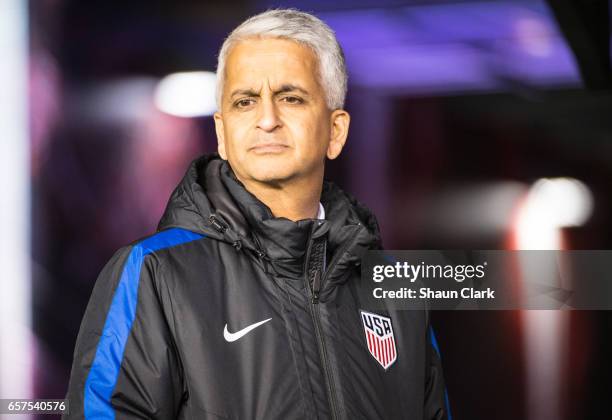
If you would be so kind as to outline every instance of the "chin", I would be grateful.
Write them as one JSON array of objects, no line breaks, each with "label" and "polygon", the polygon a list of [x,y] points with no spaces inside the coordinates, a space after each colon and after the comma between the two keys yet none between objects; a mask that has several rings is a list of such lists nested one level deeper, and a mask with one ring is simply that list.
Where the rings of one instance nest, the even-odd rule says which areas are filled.
[{"label": "chin", "polygon": [[263,158],[257,159],[248,166],[248,173],[251,178],[259,182],[271,183],[275,183],[287,180],[293,177],[295,173],[292,167],[288,165],[287,159],[278,159],[277,157],[269,158],[265,157]]},{"label": "chin", "polygon": [[288,180],[292,178],[293,174],[289,172],[280,170],[274,170],[274,168],[268,168],[264,171],[259,171],[252,173],[252,178],[257,181],[261,183],[273,184],[277,184]]}]

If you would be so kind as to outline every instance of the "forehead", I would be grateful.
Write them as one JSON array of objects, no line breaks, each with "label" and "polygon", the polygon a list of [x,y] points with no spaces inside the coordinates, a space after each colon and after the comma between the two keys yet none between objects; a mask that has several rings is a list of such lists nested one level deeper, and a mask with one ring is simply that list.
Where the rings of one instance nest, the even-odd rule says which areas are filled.
[{"label": "forehead", "polygon": [[308,47],[293,41],[276,38],[257,38],[240,41],[231,49],[226,60],[225,72],[226,76],[226,86],[238,84],[253,87],[265,81],[272,84],[292,83],[299,81],[306,85],[318,85],[317,76],[317,58],[313,51]]}]

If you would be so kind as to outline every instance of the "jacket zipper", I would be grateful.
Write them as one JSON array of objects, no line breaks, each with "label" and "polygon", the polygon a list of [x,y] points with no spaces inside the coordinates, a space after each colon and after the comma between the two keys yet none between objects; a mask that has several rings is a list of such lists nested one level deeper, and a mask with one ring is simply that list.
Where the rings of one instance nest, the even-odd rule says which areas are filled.
[{"label": "jacket zipper", "polygon": [[313,302],[311,305],[311,312],[314,322],[315,328],[315,332],[322,361],[322,365],[327,385],[328,398],[330,403],[331,419],[338,419],[335,391],[331,376],[325,342],[322,334],[320,320],[320,312],[318,304]]},{"label": "jacket zipper", "polygon": [[[323,281],[338,262],[347,248],[356,240],[357,234],[353,239],[340,248],[328,267],[326,267],[326,241],[323,242],[324,246],[323,255],[323,274],[319,268],[315,273],[312,284],[307,284],[312,295],[311,304],[311,314],[315,328],[315,333],[321,357],[323,370],[327,385],[328,397],[330,404],[331,418],[335,420],[339,418],[335,393],[335,387],[330,373],[327,353],[320,320],[319,298],[321,287]],[[305,282],[310,283],[308,277]]]},{"label": "jacket zipper", "polygon": [[[325,379],[331,415],[331,419],[338,419],[337,407],[335,389],[330,370],[326,347],[321,325],[320,317],[319,296],[321,287],[322,273],[320,268],[316,269],[311,286],[309,279],[306,277],[307,286],[311,292],[311,300],[310,309],[315,329],[315,335],[317,339],[317,343]],[[325,269],[326,242],[323,242],[324,246],[323,253],[323,272]]]}]

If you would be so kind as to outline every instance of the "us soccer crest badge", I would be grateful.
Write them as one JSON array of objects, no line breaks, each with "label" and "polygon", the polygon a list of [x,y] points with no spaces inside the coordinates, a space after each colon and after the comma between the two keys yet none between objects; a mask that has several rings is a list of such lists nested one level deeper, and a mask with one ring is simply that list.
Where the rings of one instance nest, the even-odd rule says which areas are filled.
[{"label": "us soccer crest badge", "polygon": [[380,365],[386,370],[397,360],[397,351],[391,318],[364,311],[360,311],[361,318],[364,328],[365,336],[369,352]]}]

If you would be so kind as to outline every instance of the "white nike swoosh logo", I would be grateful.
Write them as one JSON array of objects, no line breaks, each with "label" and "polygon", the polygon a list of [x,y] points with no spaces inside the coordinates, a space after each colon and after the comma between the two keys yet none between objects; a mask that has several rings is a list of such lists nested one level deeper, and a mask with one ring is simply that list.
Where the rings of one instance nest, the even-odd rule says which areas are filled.
[{"label": "white nike swoosh logo", "polygon": [[239,339],[254,329],[267,322],[273,318],[269,318],[264,320],[250,325],[234,333],[229,332],[226,323],[225,325],[223,334],[226,341],[231,342],[235,341]]}]

